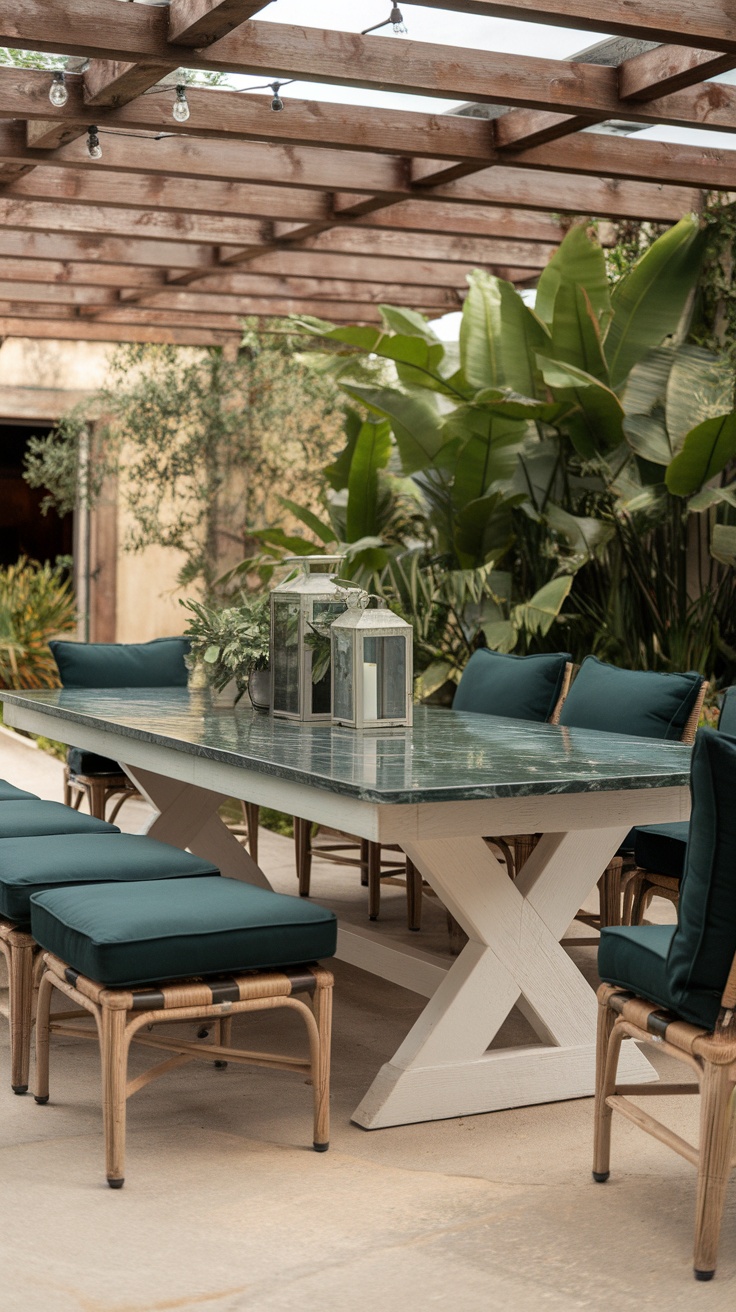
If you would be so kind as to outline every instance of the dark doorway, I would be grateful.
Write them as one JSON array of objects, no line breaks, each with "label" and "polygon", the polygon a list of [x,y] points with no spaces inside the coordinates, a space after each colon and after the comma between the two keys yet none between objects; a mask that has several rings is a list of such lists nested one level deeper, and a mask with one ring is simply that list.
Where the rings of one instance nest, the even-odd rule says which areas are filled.
[{"label": "dark doorway", "polygon": [[23,478],[24,458],[30,436],[46,436],[54,427],[45,422],[0,422],[0,567],[15,563],[21,555],[40,562],[54,562],[58,556],[71,556],[73,547],[73,515],[60,518],[53,509],[43,516],[40,507],[44,494],[43,489],[31,489]]}]

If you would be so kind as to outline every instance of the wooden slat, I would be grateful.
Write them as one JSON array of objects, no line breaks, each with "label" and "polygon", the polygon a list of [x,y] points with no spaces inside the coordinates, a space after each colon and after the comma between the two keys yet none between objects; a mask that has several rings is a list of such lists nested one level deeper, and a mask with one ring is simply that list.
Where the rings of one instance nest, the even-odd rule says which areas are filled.
[{"label": "wooden slat", "polygon": [[2,255],[2,275],[22,283],[52,283],[77,286],[138,287],[155,288],[165,283],[165,274],[158,269],[118,264],[97,264],[49,258],[36,259]]},{"label": "wooden slat", "polygon": [[[463,287],[467,275],[477,266],[477,262],[460,263],[422,260],[408,260],[299,251],[282,250],[259,256],[242,268],[248,273],[261,272],[278,275],[334,278],[370,282],[396,282],[421,286],[438,286]],[[211,275],[203,272],[201,286],[208,285]],[[172,278],[170,282],[178,284],[179,278]]]},{"label": "wooden slat", "polygon": [[684,87],[727,71],[736,64],[736,53],[722,54],[715,51],[663,45],[625,61],[619,68],[619,94],[624,99],[649,99],[665,96]]},{"label": "wooden slat", "polygon": [[192,327],[200,326],[206,329],[228,328],[233,331],[242,330],[242,318],[247,315],[282,317],[292,313],[319,315],[345,322],[360,320],[378,321],[379,315],[375,306],[369,303],[325,302],[296,301],[279,298],[245,297],[236,314],[230,304],[215,313],[203,313],[200,308],[190,313],[179,310],[133,307],[105,307],[94,311],[94,322],[110,322],[162,326],[172,323]]},{"label": "wooden slat", "polygon": [[180,42],[195,47],[201,47],[219,39],[233,29],[267,7],[272,0],[171,0],[169,8],[168,37],[171,42]]},{"label": "wooden slat", "polygon": [[[689,211],[702,207],[702,193],[694,187],[666,187],[640,182],[623,183],[619,179],[606,176],[603,169],[597,178],[549,173],[540,165],[525,176],[523,170],[500,166],[432,190],[428,195],[439,200],[484,205],[503,203],[539,210],[605,217],[675,221]],[[634,143],[627,140],[623,144],[629,149]]]},{"label": "wooden slat", "polygon": [[0,336],[36,339],[166,343],[177,345],[223,345],[240,339],[242,333],[223,330],[195,330],[178,326],[163,327],[104,324],[84,321],[83,330],[79,320],[59,320],[48,317],[44,321],[14,317],[0,317]]},{"label": "wooden slat", "polygon": [[159,213],[153,209],[118,208],[102,206],[17,200],[0,197],[0,228],[10,230],[87,234],[92,235],[152,238],[198,244],[246,244],[253,248],[264,248],[271,245],[272,225],[266,221],[227,216]]},{"label": "wooden slat", "polygon": [[646,178],[651,180],[727,191],[736,189],[736,150],[695,147],[667,142],[639,140],[592,134],[581,135],[522,152],[509,151],[504,158],[517,167],[545,168],[553,171],[586,173],[593,175],[607,174],[632,180]]},{"label": "wooden slat", "polygon": [[298,243],[298,250],[403,258],[409,260],[447,260],[480,264],[503,263],[536,268],[543,267],[556,250],[556,245],[527,242],[385,231],[372,233],[343,227],[336,227],[317,236],[306,238]]},{"label": "wooden slat", "polygon": [[[266,275],[243,275],[241,279],[241,289],[238,293],[228,286],[217,292],[203,291],[199,282],[186,291],[154,291],[135,301],[141,307],[198,312],[218,312],[233,308],[233,301],[247,305],[248,299],[272,300],[343,305],[351,303],[365,305],[395,304],[429,308],[440,314],[460,308],[463,301],[458,291],[450,288],[426,288],[393,284],[388,286],[342,280],[283,278]],[[124,304],[130,299],[123,290],[119,303]],[[86,293],[98,289],[80,289]]]},{"label": "wooden slat", "polygon": [[195,269],[216,267],[217,263],[212,247],[152,240],[135,240],[111,237],[78,236],[69,234],[48,234],[24,231],[19,232],[0,229],[0,258],[7,256],[44,260],[55,259],[119,265],[141,265],[156,269],[165,268]]}]

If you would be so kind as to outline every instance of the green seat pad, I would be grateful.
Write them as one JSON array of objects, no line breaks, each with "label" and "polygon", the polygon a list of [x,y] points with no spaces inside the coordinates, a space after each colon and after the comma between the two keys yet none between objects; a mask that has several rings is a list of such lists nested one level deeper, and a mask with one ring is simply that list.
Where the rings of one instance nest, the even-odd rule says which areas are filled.
[{"label": "green seat pad", "polygon": [[110,835],[63,835],[0,840],[0,914],[17,923],[28,924],[31,918],[30,898],[33,893],[51,888],[106,883],[131,882],[219,875],[218,869],[211,862],[167,844],[142,836],[114,833]]},{"label": "green seat pad", "polygon": [[67,764],[71,775],[80,775],[103,776],[114,774],[119,775],[123,773],[121,765],[116,761],[93,752],[78,748],[69,748],[67,755]]},{"label": "green seat pad", "polygon": [[40,835],[81,834],[117,834],[121,831],[116,826],[77,811],[60,803],[40,800],[11,800],[0,805],[0,839],[29,837]]},{"label": "green seat pad", "polygon": [[681,879],[684,869],[689,830],[688,820],[636,827],[634,848],[636,864],[641,868],[677,879]]},{"label": "green seat pad", "polygon": [[194,878],[175,882],[169,881],[62,888],[35,894],[31,900],[32,934],[37,941],[77,971],[105,985],[121,987],[160,983],[176,979],[301,964],[335,954],[337,927],[335,914],[313,902],[273,892],[228,878]]},{"label": "green seat pad", "polygon": [[644,926],[613,926],[602,929],[598,951],[598,973],[604,982],[623,987],[640,996],[669,1010],[677,1011],[667,978],[667,958],[675,931],[675,925],[648,925]]},{"label": "green seat pad", "polygon": [[546,654],[521,657],[497,652],[483,648],[474,652],[465,668],[453,700],[453,710],[474,712],[538,722],[546,722],[553,713],[561,692],[566,665],[573,660],[569,653]]},{"label": "green seat pad", "polygon": [[568,726],[664,740],[680,740],[699,694],[704,679],[697,673],[671,674],[621,669],[607,664],[590,655],[583,662],[562,708],[560,724]]},{"label": "green seat pad", "polygon": [[727,734],[732,735],[736,735],[736,686],[731,686],[725,690],[721,706],[718,723],[718,730]]},{"label": "green seat pad", "polygon": [[0,801],[23,800],[27,801],[32,800],[39,800],[36,795],[16,787],[5,780],[0,780]]},{"label": "green seat pad", "polygon": [[139,644],[83,643],[55,640],[49,643],[63,686],[69,688],[186,687],[188,676],[184,658],[189,653],[190,641],[183,637],[170,637]]}]

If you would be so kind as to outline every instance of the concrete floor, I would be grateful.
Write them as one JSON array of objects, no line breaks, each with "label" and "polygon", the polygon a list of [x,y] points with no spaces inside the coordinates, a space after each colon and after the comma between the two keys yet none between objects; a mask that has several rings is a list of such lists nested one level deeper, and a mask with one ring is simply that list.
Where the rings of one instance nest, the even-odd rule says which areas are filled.
[{"label": "concrete floor", "polygon": [[[310,1095],[298,1077],[245,1068],[185,1067],[139,1093],[129,1104],[127,1182],[121,1193],[104,1184],[97,1048],[80,1040],[57,1039],[52,1050],[51,1103],[43,1108],[0,1083],[0,1312],[169,1312],[312,1312],[405,1312],[453,1304],[460,1312],[506,1310],[733,1309],[736,1296],[736,1187],[728,1201],[716,1281],[697,1286],[690,1275],[695,1176],[690,1166],[627,1123],[616,1122],[612,1178],[605,1187],[591,1182],[592,1100],[587,1099],[368,1133],[351,1124],[350,1115],[379,1065],[389,1058],[423,1004],[415,995],[337,962],[333,1079],[333,1146],[326,1156],[311,1152]],[[51,758],[0,729],[0,775],[51,799],[61,796],[61,767]],[[315,865],[313,891],[358,920],[365,916],[365,895],[351,873]],[[293,861],[288,841],[263,832],[261,862],[279,889],[294,891]],[[236,1021],[253,1044],[289,1043],[294,1018]],[[675,1129],[688,1138],[697,1136],[697,1099],[678,1099],[661,1106]],[[404,893],[388,887],[383,898],[381,928],[403,937]],[[426,899],[424,944],[445,943],[442,911]],[[121,824],[133,832],[146,821],[146,807],[131,802],[121,812]],[[575,957],[594,979],[595,953],[583,947]],[[509,1033],[522,1037],[521,1018],[509,1021]],[[7,1050],[7,1030],[0,1024],[0,1045]],[[132,1070],[146,1065],[135,1053]]]}]

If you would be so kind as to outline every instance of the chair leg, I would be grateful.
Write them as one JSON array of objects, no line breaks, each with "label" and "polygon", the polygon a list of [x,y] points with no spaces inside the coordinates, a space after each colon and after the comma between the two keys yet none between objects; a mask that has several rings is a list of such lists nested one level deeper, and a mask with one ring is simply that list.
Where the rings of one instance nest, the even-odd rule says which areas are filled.
[{"label": "chair leg", "polygon": [[105,820],[105,813],[107,797],[107,786],[103,783],[87,784],[87,789],[90,815],[101,820]]},{"label": "chair leg", "polygon": [[621,907],[623,863],[620,857],[615,857],[609,864],[599,882],[600,908],[600,927],[621,925]]},{"label": "chair leg", "polygon": [[414,863],[406,858],[407,910],[408,929],[415,931],[419,931],[421,927],[422,897],[422,878]]},{"label": "chair leg", "polygon": [[597,1029],[596,1064],[596,1079],[594,1121],[593,1177],[596,1182],[603,1183],[608,1179],[610,1171],[610,1155],[612,1110],[606,1103],[606,1098],[614,1091],[620,1044],[618,1037],[613,1041],[613,1033],[616,1017],[608,1005],[599,1002]]},{"label": "chair leg", "polygon": [[361,886],[368,887],[369,882],[368,871],[369,849],[369,840],[360,839],[360,856]]},{"label": "chair leg", "polygon": [[247,802],[242,803],[247,829],[247,845],[249,854],[255,863],[258,864],[259,820],[259,814],[260,808],[258,804]]},{"label": "chair leg", "polygon": [[369,900],[369,918],[372,922],[378,919],[380,911],[381,889],[381,844],[370,840],[368,852],[368,878]]},{"label": "chair leg", "polygon": [[64,765],[63,782],[63,801],[66,806],[71,806],[72,802],[70,780],[70,773],[68,765]]},{"label": "chair leg", "polygon": [[125,1038],[126,1014],[124,1010],[103,1006],[101,1010],[101,1046],[103,1113],[107,1180],[111,1188],[122,1188],[124,1182],[126,1115],[127,1051]]},{"label": "chair leg", "polygon": [[645,875],[641,872],[636,878],[632,901],[631,912],[631,919],[630,923],[635,926],[642,924],[645,912],[651,898],[650,889]]},{"label": "chair leg", "polygon": [[715,1270],[719,1238],[734,1141],[734,1111],[733,1100],[734,1080],[728,1066],[705,1063],[701,1080],[700,1136],[694,1255],[694,1273],[697,1280],[711,1280]]},{"label": "chair leg", "polygon": [[35,1101],[40,1104],[46,1104],[49,1099],[49,1050],[50,1032],[49,1027],[50,1007],[53,990],[53,979],[49,973],[45,973],[41,980],[38,991],[35,1040],[36,1060]]},{"label": "chair leg", "polygon": [[332,987],[316,989],[314,1004],[319,1038],[316,1067],[313,1061],[312,1073],[314,1104],[314,1135],[313,1144],[316,1151],[323,1152],[329,1148],[330,1128],[330,1077],[332,1010]]},{"label": "chair leg", "polygon": [[25,1094],[28,1088],[32,1018],[34,962],[34,952],[31,943],[15,944],[11,940],[9,947],[9,1010],[11,1057],[11,1085],[14,1093],[20,1095]]},{"label": "chair leg", "polygon": [[294,817],[294,831],[296,870],[299,886],[299,896],[308,898],[310,893],[312,856],[311,841],[311,822],[300,817]]}]

